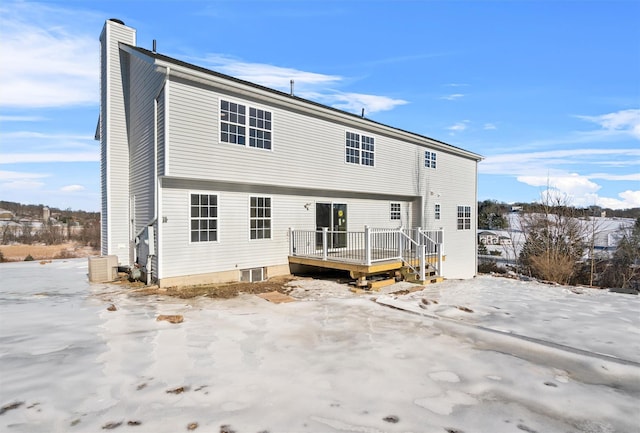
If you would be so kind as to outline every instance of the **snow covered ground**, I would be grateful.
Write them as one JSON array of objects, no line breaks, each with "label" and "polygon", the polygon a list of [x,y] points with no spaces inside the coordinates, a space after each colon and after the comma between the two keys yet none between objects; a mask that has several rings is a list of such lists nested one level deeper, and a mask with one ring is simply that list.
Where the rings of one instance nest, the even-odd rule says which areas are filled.
[{"label": "snow covered ground", "polygon": [[[403,295],[393,292],[414,287],[403,282],[383,289],[383,293],[359,295],[332,281],[304,280],[293,282],[295,303],[273,304],[250,294],[223,301],[206,298],[183,300],[158,296],[135,296],[120,285],[88,284],[86,259],[48,263],[29,262],[0,264],[0,432],[94,432],[108,430],[139,432],[299,432],[498,432],[640,432],[640,298],[636,296],[489,277],[465,281],[448,281]],[[178,324],[155,321],[158,314],[182,314],[185,322]]]}]

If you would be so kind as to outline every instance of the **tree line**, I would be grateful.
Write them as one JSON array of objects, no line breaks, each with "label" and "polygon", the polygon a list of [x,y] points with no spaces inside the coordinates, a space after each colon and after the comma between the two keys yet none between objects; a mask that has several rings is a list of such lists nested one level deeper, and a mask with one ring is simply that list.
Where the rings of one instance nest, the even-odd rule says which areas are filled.
[{"label": "tree line", "polygon": [[[0,226],[0,239],[2,244],[19,243],[23,244],[42,243],[49,245],[57,245],[71,240],[98,249],[100,248],[100,213],[80,210],[63,209],[49,207],[50,218],[44,219],[44,204],[32,205],[6,201],[0,201],[0,208],[13,213],[13,218]],[[34,222],[39,222],[36,228]]]}]

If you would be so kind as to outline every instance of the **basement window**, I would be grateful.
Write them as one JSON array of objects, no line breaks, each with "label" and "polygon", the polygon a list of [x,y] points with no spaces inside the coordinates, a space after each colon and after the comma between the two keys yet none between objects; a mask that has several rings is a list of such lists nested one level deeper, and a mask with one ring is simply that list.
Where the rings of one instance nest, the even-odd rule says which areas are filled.
[{"label": "basement window", "polygon": [[258,268],[244,269],[240,271],[240,281],[245,282],[255,282],[264,281],[265,271],[264,273],[264,268],[260,267]]}]

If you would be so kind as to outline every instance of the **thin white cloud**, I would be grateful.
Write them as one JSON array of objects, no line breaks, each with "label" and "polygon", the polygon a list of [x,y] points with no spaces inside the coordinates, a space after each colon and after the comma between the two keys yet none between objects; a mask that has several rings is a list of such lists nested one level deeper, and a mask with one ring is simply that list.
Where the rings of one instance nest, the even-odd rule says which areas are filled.
[{"label": "thin white cloud", "polygon": [[0,122],[36,122],[46,120],[46,118],[39,116],[31,116],[9,115],[0,115]]},{"label": "thin white cloud", "polygon": [[21,172],[0,170],[0,181],[4,181],[25,180],[38,179],[40,178],[49,177],[50,175],[46,173],[35,173]]},{"label": "thin white cloud", "polygon": [[491,123],[485,123],[483,127],[484,130],[496,130],[497,128],[495,124]]},{"label": "thin white cloud", "polygon": [[211,68],[228,75],[248,81],[284,91],[289,91],[290,87],[290,80],[294,80],[294,89],[299,86],[302,89],[310,85],[333,85],[341,81],[342,77],[338,76],[302,71],[291,68],[281,67],[267,64],[243,62],[223,55],[209,55],[204,60]]},{"label": "thin white cloud", "polygon": [[617,158],[625,160],[632,156],[640,156],[640,149],[632,149],[616,148],[614,149],[566,149],[535,152],[509,153],[488,156],[479,164],[479,172],[486,174],[506,174],[525,175],[532,172],[536,172],[541,169],[552,170],[556,167],[560,166],[575,165],[595,160],[598,164],[602,164],[603,157]]},{"label": "thin white cloud", "polygon": [[447,83],[449,84],[445,84],[445,86],[450,87],[465,87],[469,86],[469,84],[463,83]]},{"label": "thin white cloud", "polygon": [[96,104],[98,99],[98,43],[94,34],[79,32],[77,23],[85,21],[90,15],[78,9],[71,11],[38,3],[18,2],[6,2],[0,8],[0,61],[3,65],[0,69],[0,107],[57,107],[84,104]]},{"label": "thin white cloud", "polygon": [[76,184],[72,184],[74,185],[68,185],[61,188],[60,187],[60,191],[65,192],[75,192],[82,191],[86,189],[84,186]]},{"label": "thin white cloud", "polygon": [[99,161],[99,151],[94,152],[71,152],[65,153],[61,152],[51,153],[6,153],[0,154],[0,164],[34,163],[74,162],[95,162]]},{"label": "thin white cloud", "polygon": [[347,111],[358,113],[364,108],[366,113],[372,113],[390,110],[400,105],[408,104],[405,100],[379,95],[335,91],[335,88],[341,85],[345,80],[342,76],[317,73],[266,64],[245,62],[224,55],[212,54],[201,60],[207,67],[235,77],[285,92],[290,92],[292,79],[294,95],[321,102],[327,105]]},{"label": "thin white cloud", "polygon": [[459,93],[455,93],[457,94],[453,94],[442,96],[438,99],[448,100],[453,101],[453,100],[457,100],[465,96],[466,95]]},{"label": "thin white cloud", "polygon": [[45,183],[32,180],[17,180],[13,181],[0,183],[0,188],[5,192],[14,190],[34,190],[42,188],[45,184]]},{"label": "thin white cloud", "polygon": [[596,179],[612,181],[640,181],[640,173],[624,174],[625,175],[602,173],[591,174],[586,176],[590,179]]},{"label": "thin white cloud", "polygon": [[449,130],[453,132],[457,132],[466,130],[470,121],[468,120],[463,120],[463,121],[455,123],[455,124],[447,128]]},{"label": "thin white cloud", "polygon": [[522,176],[518,176],[517,180],[528,185],[538,187],[548,186],[574,197],[583,196],[587,194],[594,193],[601,189],[601,186],[589,180],[588,177],[580,175],[576,173],[571,173],[564,175],[556,175]]},{"label": "thin white cloud", "polygon": [[628,109],[602,115],[594,116],[588,116],[580,115],[575,117],[595,123],[601,126],[605,133],[621,133],[628,134],[635,138],[640,140],[640,109]]},{"label": "thin white cloud", "polygon": [[397,106],[407,104],[408,102],[404,100],[391,98],[383,96],[353,93],[338,93],[326,96],[326,99],[334,101],[330,104],[335,108],[353,112],[358,112],[364,109],[365,111],[365,116],[370,113],[391,110]]}]

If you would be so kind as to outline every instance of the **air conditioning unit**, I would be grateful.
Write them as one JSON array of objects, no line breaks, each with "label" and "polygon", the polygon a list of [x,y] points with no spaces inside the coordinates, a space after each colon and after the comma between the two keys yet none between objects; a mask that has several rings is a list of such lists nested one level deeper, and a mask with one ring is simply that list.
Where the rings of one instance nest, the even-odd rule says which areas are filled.
[{"label": "air conditioning unit", "polygon": [[117,279],[118,259],[116,255],[106,255],[108,256],[89,257],[88,261],[89,281],[97,283],[111,282]]}]

